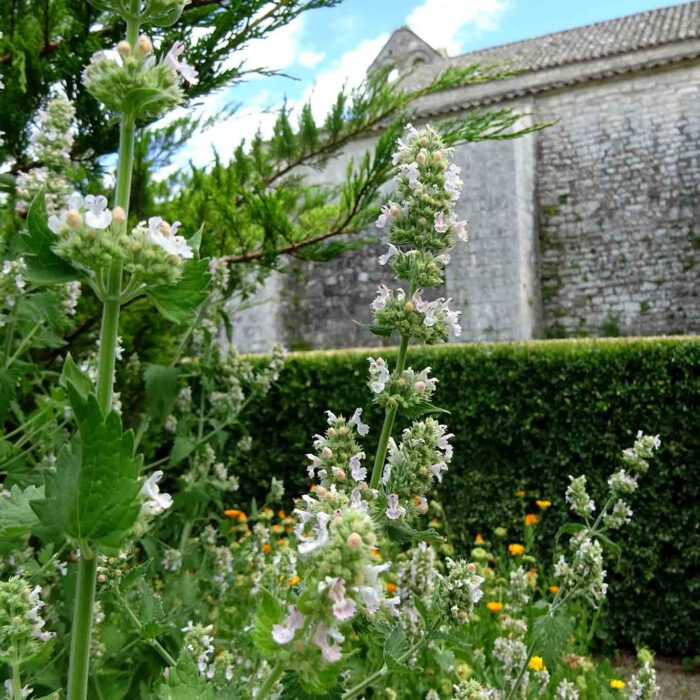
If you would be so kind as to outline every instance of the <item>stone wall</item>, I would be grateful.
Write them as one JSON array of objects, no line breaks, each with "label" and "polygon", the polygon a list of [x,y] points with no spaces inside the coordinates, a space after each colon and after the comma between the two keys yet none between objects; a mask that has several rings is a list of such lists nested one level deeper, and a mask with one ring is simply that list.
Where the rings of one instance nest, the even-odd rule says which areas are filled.
[{"label": "stone wall", "polygon": [[700,271],[700,66],[632,76],[539,96],[536,102],[537,120],[558,119],[558,124],[538,134],[536,179],[539,220],[540,274],[545,336],[583,334],[587,335],[700,333]]},{"label": "stone wall", "polygon": [[[454,298],[462,312],[463,340],[512,340],[569,335],[664,334],[700,332],[700,93],[700,64],[687,61],[551,89],[499,105],[532,114],[535,121],[556,121],[555,125],[520,139],[480,143],[459,147],[454,155],[466,185],[456,208],[460,217],[469,219],[470,242],[455,246],[443,293]],[[239,323],[239,347],[250,352],[269,349],[274,341],[299,349],[380,345],[386,340],[372,336],[364,325],[371,321],[369,306],[379,282],[387,282],[387,270],[379,267],[376,256],[385,249],[379,244],[349,252],[329,264],[291,261],[288,274],[276,277],[261,294],[273,302],[246,312]],[[343,177],[347,163],[373,145],[370,139],[354,143],[322,173],[311,174],[313,178],[334,183]]]}]

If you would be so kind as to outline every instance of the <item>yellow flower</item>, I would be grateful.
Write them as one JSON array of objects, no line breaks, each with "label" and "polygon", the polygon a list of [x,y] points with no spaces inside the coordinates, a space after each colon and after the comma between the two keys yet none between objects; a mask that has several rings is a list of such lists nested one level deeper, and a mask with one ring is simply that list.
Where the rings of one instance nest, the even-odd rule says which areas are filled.
[{"label": "yellow flower", "polygon": [[496,601],[489,601],[486,605],[487,609],[493,613],[497,613],[501,611],[503,607],[503,603]]},{"label": "yellow flower", "polygon": [[522,556],[525,550],[524,546],[521,544],[512,543],[514,544],[509,544],[508,549],[509,553],[513,556]]},{"label": "yellow flower", "polygon": [[289,579],[289,587],[296,586],[301,580],[300,576],[296,575]]},{"label": "yellow flower", "polygon": [[544,510],[550,507],[552,504],[550,501],[546,500],[536,500],[536,504],[540,509]]},{"label": "yellow flower", "polygon": [[483,544],[484,542],[483,535],[482,537],[481,533],[478,533],[475,538],[474,543],[477,544]]},{"label": "yellow flower", "polygon": [[538,517],[536,514],[532,513],[528,513],[525,517],[525,525],[527,526],[531,526],[535,525],[538,521]]},{"label": "yellow flower", "polygon": [[526,494],[525,490],[517,490],[515,493],[516,496],[522,498],[524,498]]},{"label": "yellow flower", "polygon": [[560,591],[560,586],[556,585],[552,585],[549,587],[549,591],[554,594],[558,593],[559,589]]},{"label": "yellow flower", "polygon": [[546,670],[544,663],[543,658],[539,656],[533,656],[530,660],[528,665],[530,669],[537,672]]},{"label": "yellow flower", "polygon": [[611,679],[610,682],[610,687],[613,689],[622,689],[626,686],[625,682],[619,679]]}]

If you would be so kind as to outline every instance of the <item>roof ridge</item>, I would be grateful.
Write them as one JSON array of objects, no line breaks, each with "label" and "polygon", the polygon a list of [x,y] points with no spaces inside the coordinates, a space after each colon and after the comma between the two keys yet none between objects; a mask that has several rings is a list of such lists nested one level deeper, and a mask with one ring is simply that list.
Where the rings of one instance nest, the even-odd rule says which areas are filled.
[{"label": "roof ridge", "polygon": [[581,33],[586,30],[597,27],[613,24],[617,22],[627,22],[633,19],[641,17],[645,15],[662,15],[670,10],[676,10],[680,8],[687,8],[700,5],[700,0],[692,0],[688,2],[679,3],[642,11],[622,16],[569,28],[519,40],[502,44],[498,44],[477,49],[449,57],[450,60],[457,59],[471,55],[481,53],[495,49],[503,49],[529,43],[536,42],[549,37],[559,36],[571,33]]}]

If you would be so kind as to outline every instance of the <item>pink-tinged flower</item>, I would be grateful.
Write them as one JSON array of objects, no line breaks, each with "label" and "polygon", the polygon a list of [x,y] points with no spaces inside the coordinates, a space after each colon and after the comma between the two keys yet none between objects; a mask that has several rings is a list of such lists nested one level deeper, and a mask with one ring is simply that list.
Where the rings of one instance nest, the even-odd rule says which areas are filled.
[{"label": "pink-tinged flower", "polygon": [[351,457],[349,464],[352,478],[356,481],[365,481],[367,474],[367,468],[362,466],[361,462],[365,457],[365,452],[359,452]]},{"label": "pink-tinged flower", "polygon": [[315,643],[321,650],[324,659],[330,663],[338,662],[342,656],[342,648],[336,644],[331,643],[331,639],[337,642],[342,643],[345,639],[343,635],[334,627],[329,627],[323,624],[319,624],[313,638]]},{"label": "pink-tinged flower", "polygon": [[380,215],[375,224],[376,227],[382,229],[390,228],[395,218],[397,218],[402,212],[401,207],[396,203],[390,201],[388,204],[382,205]]},{"label": "pink-tinged flower", "polygon": [[305,556],[328,543],[330,536],[328,530],[328,525],[330,517],[327,513],[319,512],[316,516],[316,524],[314,527],[314,537],[309,537],[302,535],[300,536],[301,544],[298,545],[298,550],[301,555]]},{"label": "pink-tinged flower", "polygon": [[353,599],[346,596],[346,589],[344,580],[341,578],[333,579],[327,578],[325,582],[330,583],[328,592],[328,596],[334,603],[332,608],[333,613],[337,620],[342,621],[351,619],[355,614],[357,605]]},{"label": "pink-tinged flower", "polygon": [[356,426],[357,431],[360,436],[366,436],[369,431],[369,426],[363,423],[361,418],[363,410],[362,408],[357,408],[348,422],[348,427]]},{"label": "pink-tinged flower", "polygon": [[391,261],[395,257],[400,253],[399,249],[391,243],[388,243],[388,252],[378,257],[378,261],[381,266],[385,265]]},{"label": "pink-tinged flower", "polygon": [[386,285],[380,284],[378,287],[378,291],[377,296],[371,304],[371,308],[375,311],[380,311],[384,309],[386,305],[387,300],[391,297],[392,293],[390,289]]},{"label": "pink-tinged flower", "polygon": [[452,195],[452,199],[455,200],[459,197],[463,183],[459,176],[461,168],[452,163],[448,168],[448,169],[445,175],[445,190]]},{"label": "pink-tinged flower", "polygon": [[461,241],[468,242],[468,236],[466,228],[467,224],[467,220],[458,220],[453,214],[451,223],[450,224],[450,231],[456,235]]},{"label": "pink-tinged flower", "polygon": [[451,227],[448,223],[444,221],[444,213],[439,211],[435,212],[434,219],[434,228],[436,232],[441,233],[445,233]]},{"label": "pink-tinged flower", "polygon": [[367,513],[369,509],[368,503],[362,498],[362,494],[359,486],[356,486],[351,492],[350,496],[351,506],[356,509],[362,512]]},{"label": "pink-tinged flower", "polygon": [[447,470],[447,466],[445,462],[439,462],[429,466],[429,469],[434,475],[441,484],[442,481],[442,473]]},{"label": "pink-tinged flower", "polygon": [[411,162],[406,168],[406,176],[407,174],[409,188],[415,191],[423,189],[420,180],[419,165],[415,162]]},{"label": "pink-tinged flower", "polygon": [[387,505],[386,514],[389,519],[396,520],[404,517],[406,513],[406,509],[400,505],[398,495],[396,494],[389,494],[387,497]]},{"label": "pink-tinged flower", "polygon": [[384,359],[380,357],[376,359],[369,357],[368,360],[370,364],[369,369],[370,376],[372,380],[370,386],[373,392],[377,394],[381,393],[390,379],[390,374]]},{"label": "pink-tinged flower", "polygon": [[180,61],[179,58],[185,50],[185,45],[183,41],[176,41],[168,52],[163,62],[168,65],[181,75],[188,82],[193,85],[198,83],[198,75],[196,70],[190,65],[184,61]]},{"label": "pink-tinged flower", "polygon": [[305,617],[298,609],[295,605],[288,605],[288,615],[283,623],[274,625],[272,629],[272,634],[274,641],[281,645],[286,644],[292,641],[296,632],[304,627]]}]

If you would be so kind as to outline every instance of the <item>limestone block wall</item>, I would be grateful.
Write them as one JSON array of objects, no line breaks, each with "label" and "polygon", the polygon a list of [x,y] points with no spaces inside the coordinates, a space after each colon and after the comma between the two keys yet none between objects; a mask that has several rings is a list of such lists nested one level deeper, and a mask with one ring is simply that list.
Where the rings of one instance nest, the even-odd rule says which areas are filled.
[{"label": "limestone block wall", "polygon": [[700,330],[700,69],[699,65],[645,74],[639,74],[542,95],[536,101],[537,120],[557,119],[558,124],[538,134],[536,180],[539,227],[540,271],[544,336],[698,333]]}]

